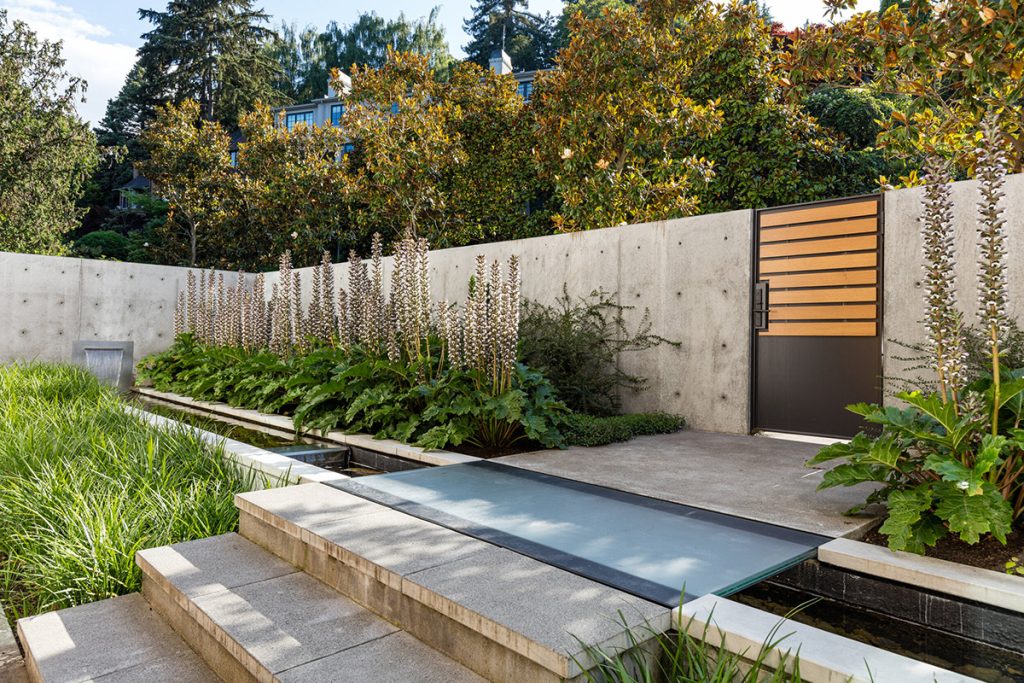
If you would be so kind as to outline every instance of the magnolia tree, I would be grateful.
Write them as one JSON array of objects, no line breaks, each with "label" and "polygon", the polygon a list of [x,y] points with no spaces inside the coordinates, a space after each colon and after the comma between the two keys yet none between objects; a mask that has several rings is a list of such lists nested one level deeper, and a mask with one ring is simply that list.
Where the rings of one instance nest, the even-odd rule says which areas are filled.
[{"label": "magnolia tree", "polygon": [[[882,12],[865,12],[828,26],[811,26],[799,33],[785,60],[786,81],[798,95],[822,82],[853,86],[869,83],[874,91],[908,96],[908,109],[893,111],[883,125],[878,144],[917,158],[936,155],[953,161],[958,168],[971,173],[977,161],[977,131],[987,113],[999,112],[998,122],[1008,145],[1008,168],[1019,172],[1024,166],[1024,40],[1024,5],[1016,0],[978,0],[936,3],[931,0],[911,0],[892,4]],[[857,0],[826,0],[834,12],[855,6]]]}]

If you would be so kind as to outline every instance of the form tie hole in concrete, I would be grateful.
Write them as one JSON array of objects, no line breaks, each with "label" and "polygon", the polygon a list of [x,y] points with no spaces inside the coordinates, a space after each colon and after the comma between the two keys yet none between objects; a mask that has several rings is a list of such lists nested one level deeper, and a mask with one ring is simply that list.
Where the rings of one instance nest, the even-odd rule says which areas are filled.
[{"label": "form tie hole in concrete", "polygon": [[681,397],[681,391],[677,390],[675,391],[674,392],[674,396],[678,398],[679,397]]},{"label": "form tie hole in concrete", "polygon": [[724,341],[721,345],[722,349],[727,348],[727,345]]},{"label": "form tie hole in concrete", "polygon": [[677,297],[681,297],[682,296],[682,292],[681,291],[677,291],[676,295]]}]

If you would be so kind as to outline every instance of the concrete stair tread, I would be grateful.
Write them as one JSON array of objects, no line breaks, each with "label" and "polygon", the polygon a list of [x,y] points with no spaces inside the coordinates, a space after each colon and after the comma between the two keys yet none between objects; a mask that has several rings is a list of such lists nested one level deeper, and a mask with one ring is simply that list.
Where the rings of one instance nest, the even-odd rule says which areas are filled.
[{"label": "concrete stair tread", "polygon": [[[226,535],[139,552],[137,557],[154,600],[162,592],[234,659],[255,680],[364,680],[348,672],[374,665],[366,658],[375,651],[383,662],[401,662],[430,649],[412,638],[393,638],[400,629],[313,578],[238,535]],[[437,654],[431,661],[424,661],[424,675],[436,675],[452,681],[476,681],[480,679],[457,664]],[[339,667],[328,674],[329,660]]]},{"label": "concrete stair tread", "polygon": [[121,681],[172,680],[176,683],[203,683],[219,679],[202,660],[147,604],[139,593],[124,596],[26,618],[18,622],[19,635],[26,651],[27,664],[34,680],[68,683],[83,681],[98,681],[113,683]]},{"label": "concrete stair tread", "polygon": [[[541,562],[327,486],[313,484],[237,495],[236,503],[243,513],[242,533],[246,535],[248,515],[299,542],[308,552],[370,577],[390,589],[391,595],[338,588],[374,610],[397,620],[410,617],[407,611],[389,614],[396,593],[446,617],[562,677],[576,676],[588,662],[583,648],[595,645],[613,652],[630,648],[629,632],[664,631],[670,624],[672,610]],[[293,561],[301,562],[302,554],[293,548],[283,551]],[[271,549],[277,542],[266,539],[259,541]],[[416,628],[400,623],[418,635]]]}]

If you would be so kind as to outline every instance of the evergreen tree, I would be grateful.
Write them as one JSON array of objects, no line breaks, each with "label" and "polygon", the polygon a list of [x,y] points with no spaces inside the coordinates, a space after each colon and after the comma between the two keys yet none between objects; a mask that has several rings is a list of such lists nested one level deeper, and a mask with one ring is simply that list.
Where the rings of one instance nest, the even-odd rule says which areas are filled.
[{"label": "evergreen tree", "polygon": [[468,60],[487,68],[491,54],[501,48],[509,55],[515,70],[532,70],[550,67],[557,49],[558,19],[549,15],[542,16],[528,12],[527,0],[476,0],[471,17],[464,21],[464,29],[471,37],[471,42],[464,47]]},{"label": "evergreen tree", "polygon": [[205,120],[223,122],[230,128],[236,127],[239,115],[259,101],[275,104],[280,98],[271,86],[281,68],[267,54],[265,44],[274,34],[265,25],[270,18],[265,12],[253,8],[252,0],[170,0],[165,11],[139,9],[140,16],[154,25],[153,30],[143,35],[145,42],[139,50],[139,64],[145,71],[151,88],[150,103],[177,102],[193,99],[200,103],[200,114]]}]

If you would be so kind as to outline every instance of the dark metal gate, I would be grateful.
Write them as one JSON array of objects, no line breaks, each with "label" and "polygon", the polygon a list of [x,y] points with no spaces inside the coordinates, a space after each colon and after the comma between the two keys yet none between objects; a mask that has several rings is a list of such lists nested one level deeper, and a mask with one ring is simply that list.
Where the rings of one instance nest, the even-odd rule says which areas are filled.
[{"label": "dark metal gate", "polygon": [[882,220],[880,195],[761,210],[755,213],[754,242],[752,421],[754,429],[848,438],[863,426],[859,417],[843,409],[852,402],[881,402],[881,348]]}]

